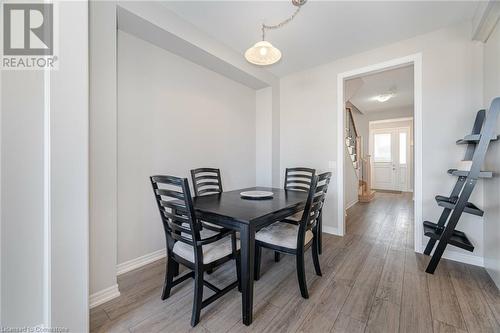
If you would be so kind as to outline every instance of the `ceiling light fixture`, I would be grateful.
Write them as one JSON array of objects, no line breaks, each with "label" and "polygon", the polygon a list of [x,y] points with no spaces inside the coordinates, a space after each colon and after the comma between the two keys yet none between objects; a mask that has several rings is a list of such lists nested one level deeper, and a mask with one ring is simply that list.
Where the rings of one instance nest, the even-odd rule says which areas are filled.
[{"label": "ceiling light fixture", "polygon": [[383,94],[375,96],[374,99],[382,103],[387,101],[393,97],[395,95],[392,93],[385,93],[387,94]]},{"label": "ceiling light fixture", "polygon": [[296,11],[290,17],[283,21],[275,25],[270,25],[262,24],[262,41],[258,42],[248,49],[245,53],[245,57],[247,61],[251,63],[256,65],[265,66],[273,64],[277,62],[281,59],[282,54],[280,50],[272,45],[271,43],[265,40],[265,31],[279,29],[293,20],[307,0],[292,0],[292,4],[297,7]]},{"label": "ceiling light fixture", "polygon": [[373,99],[381,103],[387,102],[390,99],[396,96],[397,88],[396,86],[393,86],[390,90],[385,93],[375,96]]}]

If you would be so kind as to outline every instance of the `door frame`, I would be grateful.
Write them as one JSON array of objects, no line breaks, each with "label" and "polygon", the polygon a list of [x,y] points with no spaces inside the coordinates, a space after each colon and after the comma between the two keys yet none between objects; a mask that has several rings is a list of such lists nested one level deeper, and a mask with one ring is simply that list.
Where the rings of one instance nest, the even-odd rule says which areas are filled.
[{"label": "door frame", "polygon": [[[399,189],[400,191],[405,192],[413,192],[412,186],[410,186],[409,181],[411,177],[412,171],[414,168],[414,158],[412,153],[411,155],[412,138],[410,135],[412,132],[412,128],[408,126],[393,126],[385,128],[372,128],[371,124],[389,123],[393,123],[410,121],[413,126],[413,117],[406,117],[404,118],[400,118],[388,119],[380,121],[369,121],[369,137],[368,139],[369,145],[368,149],[371,156],[374,156],[373,151],[373,136],[377,131],[390,130],[394,130],[399,132],[399,130],[404,129],[408,130],[407,153],[407,157],[410,156],[409,163],[407,159],[406,174],[406,189]],[[373,170],[375,162],[373,158],[372,163],[372,168],[371,172],[372,176],[371,181],[371,188],[375,190],[374,182],[375,176],[374,170]],[[400,143],[398,137],[398,144]],[[399,149],[399,146],[396,148]]]},{"label": "door frame", "polygon": [[344,72],[337,75],[337,208],[339,235],[343,236],[345,233],[344,188],[344,121],[344,84],[345,80],[365,75],[405,66],[409,65],[413,65],[414,71],[414,110],[413,114],[414,124],[414,159],[413,163],[414,171],[414,251],[422,254],[423,249],[422,238],[423,227],[421,222],[422,220],[422,53],[418,53],[382,62]]}]

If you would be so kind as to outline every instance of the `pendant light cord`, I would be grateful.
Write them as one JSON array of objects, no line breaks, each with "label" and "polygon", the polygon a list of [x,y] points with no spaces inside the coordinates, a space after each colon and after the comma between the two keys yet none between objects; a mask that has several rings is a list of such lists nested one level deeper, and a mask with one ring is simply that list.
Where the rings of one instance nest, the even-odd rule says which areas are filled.
[{"label": "pendant light cord", "polygon": [[292,21],[296,16],[299,12],[302,6],[302,5],[298,6],[295,12],[290,17],[279,23],[275,25],[267,25],[263,23],[262,26],[262,39],[264,42],[265,38],[265,30],[273,30],[278,29],[284,26]]}]

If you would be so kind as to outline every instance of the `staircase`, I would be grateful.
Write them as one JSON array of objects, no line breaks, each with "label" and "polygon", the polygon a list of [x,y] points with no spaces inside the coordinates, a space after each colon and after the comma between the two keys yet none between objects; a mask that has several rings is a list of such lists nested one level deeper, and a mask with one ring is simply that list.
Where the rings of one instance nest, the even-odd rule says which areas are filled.
[{"label": "staircase", "polygon": [[361,145],[361,138],[358,134],[354,121],[352,114],[352,110],[351,107],[346,107],[347,115],[347,122],[345,130],[346,132],[345,134],[346,146],[354,168],[359,179],[360,177],[360,167]]},{"label": "staircase", "polygon": [[370,155],[363,156],[362,151],[362,137],[358,134],[352,113],[355,106],[348,102],[346,105],[347,120],[345,128],[345,142],[347,150],[352,162],[352,164],[358,179],[358,202],[369,202],[374,198],[375,192],[371,188],[371,160]]},{"label": "staircase", "polygon": [[359,181],[358,202],[369,202],[374,199],[375,195],[375,191],[371,190],[371,155],[365,155],[365,157],[361,158],[362,168],[361,167],[362,176]]}]

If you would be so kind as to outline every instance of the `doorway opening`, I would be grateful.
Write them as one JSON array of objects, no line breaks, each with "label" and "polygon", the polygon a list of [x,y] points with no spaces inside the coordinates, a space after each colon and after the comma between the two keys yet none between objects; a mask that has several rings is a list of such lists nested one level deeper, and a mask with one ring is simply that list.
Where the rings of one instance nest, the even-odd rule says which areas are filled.
[{"label": "doorway opening", "polygon": [[365,209],[376,213],[385,211],[384,205],[405,201],[410,212],[412,239],[416,253],[422,251],[422,233],[420,224],[422,207],[421,196],[421,56],[418,54],[340,74],[338,78],[338,96],[339,112],[338,135],[338,182],[339,234],[343,235],[347,231],[345,222],[350,223],[349,210],[355,215]]},{"label": "doorway opening", "polygon": [[371,187],[374,191],[413,192],[413,121],[413,117],[404,118],[388,119],[369,122],[369,153],[371,164]]}]

